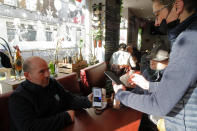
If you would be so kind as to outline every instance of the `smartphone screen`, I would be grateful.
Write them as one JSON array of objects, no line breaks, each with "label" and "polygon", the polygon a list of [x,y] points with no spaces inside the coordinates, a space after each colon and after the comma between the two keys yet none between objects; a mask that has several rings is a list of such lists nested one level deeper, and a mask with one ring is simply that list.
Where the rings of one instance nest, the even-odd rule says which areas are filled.
[{"label": "smartphone screen", "polygon": [[93,90],[93,107],[97,107],[101,108],[102,106],[102,90],[103,89],[99,88],[94,87]]}]

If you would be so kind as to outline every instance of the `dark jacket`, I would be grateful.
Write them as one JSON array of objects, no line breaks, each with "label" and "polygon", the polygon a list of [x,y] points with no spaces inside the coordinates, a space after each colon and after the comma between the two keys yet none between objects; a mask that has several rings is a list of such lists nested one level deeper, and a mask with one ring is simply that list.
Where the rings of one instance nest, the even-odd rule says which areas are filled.
[{"label": "dark jacket", "polygon": [[91,104],[88,99],[87,97],[79,96],[75,95],[68,91],[63,88],[56,80],[52,79],[51,78],[48,86],[44,88],[35,84],[34,84],[27,80],[19,85],[19,86],[14,92],[11,96],[9,100],[9,109],[11,120],[11,131],[57,131],[63,128],[67,125],[71,123],[71,119],[69,115],[66,111],[67,110],[72,109],[87,108],[91,106]]}]

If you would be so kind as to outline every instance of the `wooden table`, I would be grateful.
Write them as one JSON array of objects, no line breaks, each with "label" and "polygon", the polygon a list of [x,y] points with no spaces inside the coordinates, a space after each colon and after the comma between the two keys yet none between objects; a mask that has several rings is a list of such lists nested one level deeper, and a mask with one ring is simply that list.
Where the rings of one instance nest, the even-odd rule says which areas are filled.
[{"label": "wooden table", "polygon": [[66,127],[62,130],[60,131],[138,131],[139,126],[140,124],[142,113],[132,109],[128,108],[122,108],[118,109],[110,108],[105,109],[100,115],[95,114],[94,110],[93,108],[89,108],[91,109],[81,110],[77,111],[75,115],[76,115],[74,123]]},{"label": "wooden table", "polygon": [[66,63],[58,63],[58,71],[60,75],[63,74],[68,74],[73,72],[77,72],[78,76],[80,75],[80,70],[88,66],[87,62],[85,61],[81,61],[74,64]]}]

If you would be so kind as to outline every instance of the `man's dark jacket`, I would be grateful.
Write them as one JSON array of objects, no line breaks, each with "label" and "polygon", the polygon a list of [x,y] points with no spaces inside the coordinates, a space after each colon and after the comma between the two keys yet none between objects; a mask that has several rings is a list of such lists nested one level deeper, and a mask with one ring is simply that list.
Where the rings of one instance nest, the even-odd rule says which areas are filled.
[{"label": "man's dark jacket", "polygon": [[56,80],[52,79],[51,78],[48,86],[44,88],[38,85],[34,84],[27,80],[19,85],[19,86],[14,92],[11,96],[9,100],[9,109],[11,120],[11,131],[57,131],[63,128],[67,125],[71,123],[71,119],[69,115],[66,111],[66,110],[83,108],[87,108],[91,106],[91,104],[88,99],[87,97],[79,96],[75,95],[68,91],[63,88]]}]

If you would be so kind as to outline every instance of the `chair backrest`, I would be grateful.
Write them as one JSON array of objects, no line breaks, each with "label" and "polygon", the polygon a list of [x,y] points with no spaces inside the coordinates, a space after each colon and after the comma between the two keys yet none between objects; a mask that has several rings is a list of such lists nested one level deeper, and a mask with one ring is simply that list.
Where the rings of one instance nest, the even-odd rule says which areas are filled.
[{"label": "chair backrest", "polygon": [[78,76],[76,72],[74,72],[70,74],[66,74],[62,76],[56,78],[57,81],[66,89],[74,93],[80,93],[80,89],[78,80]]},{"label": "chair backrest", "polygon": [[9,117],[10,119],[9,112],[8,103],[9,97],[12,93],[14,91],[9,91],[11,92],[8,92],[4,94],[0,94],[0,131],[9,131],[9,123],[10,125]]},{"label": "chair backrest", "polygon": [[104,87],[105,85],[106,78],[104,72],[105,71],[107,70],[107,66],[106,62],[101,62],[103,63],[99,63],[88,67],[81,70],[80,73],[81,80],[85,88],[84,90],[86,90],[83,92],[90,93],[91,91],[93,86],[94,87]]}]

